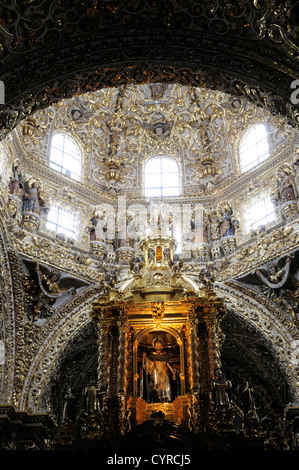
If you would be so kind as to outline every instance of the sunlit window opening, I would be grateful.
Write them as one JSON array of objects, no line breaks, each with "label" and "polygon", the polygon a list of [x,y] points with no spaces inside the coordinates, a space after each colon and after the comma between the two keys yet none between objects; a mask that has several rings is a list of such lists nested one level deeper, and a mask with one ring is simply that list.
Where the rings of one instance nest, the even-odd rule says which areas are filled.
[{"label": "sunlit window opening", "polygon": [[150,159],[145,166],[145,197],[159,197],[176,196],[180,194],[179,171],[177,162],[172,158],[162,156]]},{"label": "sunlit window opening", "polygon": [[252,129],[244,139],[241,144],[240,149],[240,163],[241,171],[245,172],[251,169],[269,157],[269,150],[268,137],[267,130],[264,124],[259,124]]},{"label": "sunlit window opening", "polygon": [[48,214],[47,221],[47,229],[64,235],[71,238],[75,238],[76,229],[77,223],[76,215],[74,213],[67,210],[59,206],[52,206]]},{"label": "sunlit window opening", "polygon": [[64,134],[57,133],[53,135],[51,143],[50,163],[50,167],[63,174],[68,176],[73,179],[80,180],[81,174],[81,152],[79,148],[72,138]]},{"label": "sunlit window opening", "polygon": [[174,229],[173,236],[176,242],[175,254],[181,254],[182,252],[182,230],[180,225],[178,225],[174,227]]},{"label": "sunlit window opening", "polygon": [[266,225],[276,220],[275,210],[274,206],[271,200],[269,195],[265,195],[262,197],[257,199],[252,203],[250,205],[247,209],[245,215],[245,221],[246,231],[248,232],[252,230],[256,230],[260,226]]}]

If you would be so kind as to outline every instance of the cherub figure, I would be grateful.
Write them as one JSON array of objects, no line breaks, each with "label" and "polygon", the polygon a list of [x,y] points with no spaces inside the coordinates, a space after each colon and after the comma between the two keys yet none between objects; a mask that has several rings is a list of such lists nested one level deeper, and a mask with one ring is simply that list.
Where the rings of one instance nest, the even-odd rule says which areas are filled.
[{"label": "cherub figure", "polygon": [[299,293],[299,283],[295,277],[290,274],[291,258],[292,257],[288,256],[283,267],[279,268],[278,264],[272,263],[268,266],[266,273],[262,273],[260,269],[256,271],[256,275],[260,278],[263,283],[261,289],[267,297],[276,302],[283,305],[289,312],[293,313],[293,309],[297,308]]},{"label": "cherub figure", "polygon": [[34,322],[38,322],[40,320],[44,320],[51,316],[53,313],[53,309],[47,304],[43,298],[39,297],[34,297],[36,298],[32,298],[27,301],[26,310],[26,317],[27,321],[34,323]]}]

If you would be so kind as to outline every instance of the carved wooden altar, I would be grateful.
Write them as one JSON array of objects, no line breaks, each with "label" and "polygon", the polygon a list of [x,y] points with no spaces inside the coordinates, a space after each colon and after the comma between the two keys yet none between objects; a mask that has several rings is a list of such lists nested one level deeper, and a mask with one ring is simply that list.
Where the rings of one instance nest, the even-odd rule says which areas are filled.
[{"label": "carved wooden altar", "polygon": [[[173,262],[175,243],[161,228],[142,242],[144,260],[142,268],[133,275],[132,279],[103,295],[93,305],[93,318],[97,325],[99,350],[98,373],[98,385],[102,399],[103,413],[106,406],[109,412],[112,403],[118,402],[118,418],[113,424],[122,434],[151,419],[155,414],[160,412],[166,420],[193,431],[197,431],[208,424],[209,412],[212,408],[212,389],[216,370],[221,368],[220,349],[220,323],[224,313],[222,301],[213,293],[212,284],[206,282],[200,289],[180,272],[180,265]],[[179,392],[173,402],[164,402],[148,403],[142,398],[140,390],[141,368],[141,349],[149,348],[153,338],[158,335],[163,336],[165,348],[177,348],[175,360],[179,378]]]}]

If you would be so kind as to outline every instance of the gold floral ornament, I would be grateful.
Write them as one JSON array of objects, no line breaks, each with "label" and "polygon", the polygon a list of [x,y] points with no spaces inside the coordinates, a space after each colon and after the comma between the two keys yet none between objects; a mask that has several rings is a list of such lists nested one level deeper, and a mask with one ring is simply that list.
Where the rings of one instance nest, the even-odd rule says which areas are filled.
[{"label": "gold floral ornament", "polygon": [[[156,324],[156,326],[159,326],[163,320],[165,312],[165,309],[164,302],[159,301],[161,302],[156,302],[152,304],[152,313],[154,321]],[[155,341],[158,339],[154,340]]]}]

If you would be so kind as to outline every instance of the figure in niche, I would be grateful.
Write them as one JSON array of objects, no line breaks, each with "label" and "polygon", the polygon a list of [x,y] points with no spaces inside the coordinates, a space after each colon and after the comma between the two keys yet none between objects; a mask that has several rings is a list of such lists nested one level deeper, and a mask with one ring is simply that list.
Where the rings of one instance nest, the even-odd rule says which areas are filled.
[{"label": "figure in niche", "polygon": [[225,407],[227,408],[231,406],[231,393],[232,385],[230,381],[226,379],[224,375],[220,369],[215,372],[215,379],[213,384],[212,399],[214,403],[216,409],[220,408]]},{"label": "figure in niche", "polygon": [[134,216],[130,214],[128,214],[127,221],[127,239],[130,247],[134,247],[134,246],[137,236],[136,224],[135,223]]},{"label": "figure in niche", "polygon": [[106,237],[107,227],[107,215],[106,211],[100,212],[98,211],[97,210],[91,220],[90,240],[93,241],[101,241],[101,242],[105,241]]},{"label": "figure in niche", "polygon": [[294,201],[298,200],[298,193],[294,178],[295,173],[293,169],[289,164],[284,164],[278,171],[277,177],[278,185],[278,198],[280,203],[283,204],[287,202]]},{"label": "figure in niche", "polygon": [[71,388],[68,388],[68,390],[64,398],[63,418],[63,422],[69,421],[71,422],[75,422],[76,418],[77,411],[77,407],[75,395],[72,392]]},{"label": "figure in niche", "polygon": [[257,418],[257,416],[255,404],[252,390],[249,386],[249,384],[246,380],[240,387],[241,398],[244,415],[245,418],[251,417],[253,418]]},{"label": "figure in niche", "polygon": [[155,253],[154,249],[150,248],[149,247],[148,254],[148,259],[149,263],[153,262],[155,258]]},{"label": "figure in niche", "polygon": [[166,262],[170,262],[171,260],[171,253],[169,248],[166,248],[164,251],[164,259]]},{"label": "figure in niche", "polygon": [[212,242],[214,242],[219,239],[220,235],[219,225],[218,212],[215,208],[213,208],[209,211],[208,215],[209,223],[211,238]]},{"label": "figure in niche", "polygon": [[39,182],[35,180],[26,180],[24,186],[23,201],[22,212],[33,212],[38,214],[45,205],[45,203]]},{"label": "figure in niche", "polygon": [[98,388],[95,380],[92,380],[88,386],[88,387],[84,388],[83,391],[83,408],[86,412],[87,414],[100,412],[102,408],[102,400],[100,392],[100,389]]},{"label": "figure in niche", "polygon": [[118,242],[118,247],[128,247],[132,248],[133,246],[134,232],[133,217],[129,215],[126,220],[126,223],[124,227],[122,223],[118,231],[118,236],[117,234]]},{"label": "figure in niche", "polygon": [[278,265],[273,263],[269,265],[267,272],[264,275],[261,270],[257,270],[256,273],[263,283],[261,290],[267,297],[276,302],[286,309],[290,314],[295,314],[294,309],[298,309],[299,291],[299,281],[290,273],[291,257],[287,256],[285,265],[279,269]]},{"label": "figure in niche", "polygon": [[136,220],[136,218],[133,213],[128,215],[127,229],[127,233],[130,238],[131,238],[132,242],[132,246],[135,247],[138,243],[139,242],[141,237],[145,234],[146,229],[145,228],[146,223],[144,221]]},{"label": "figure in niche", "polygon": [[28,300],[26,304],[26,317],[27,321],[34,323],[34,322],[38,322],[40,320],[44,320],[50,317],[53,313],[53,311],[50,306],[46,303],[44,299],[40,298],[33,298],[29,300]]},{"label": "figure in niche", "polygon": [[172,402],[177,395],[177,371],[170,361],[170,356],[163,350],[164,344],[162,338],[158,337],[153,340],[152,344],[155,352],[143,352],[143,364],[142,387],[142,396],[147,403],[164,402]]},{"label": "figure in niche", "polygon": [[220,232],[221,238],[228,236],[233,236],[235,233],[235,229],[234,225],[232,221],[232,213],[233,215],[232,207],[227,203],[221,203],[218,207],[218,216],[220,227]]},{"label": "figure in niche", "polygon": [[167,85],[163,84],[155,83],[157,84],[152,84],[150,85],[151,93],[151,98],[155,100],[162,99],[165,91],[167,87]]},{"label": "figure in niche", "polygon": [[12,194],[19,194],[21,189],[23,189],[24,185],[22,170],[20,165],[18,161],[15,161],[12,167],[12,170],[13,176],[10,177],[9,184],[9,193]]},{"label": "figure in niche", "polygon": [[173,219],[172,214],[168,207],[163,203],[157,203],[151,200],[150,205],[150,230],[155,231],[156,229],[160,229],[168,234],[172,234],[173,230]]}]

